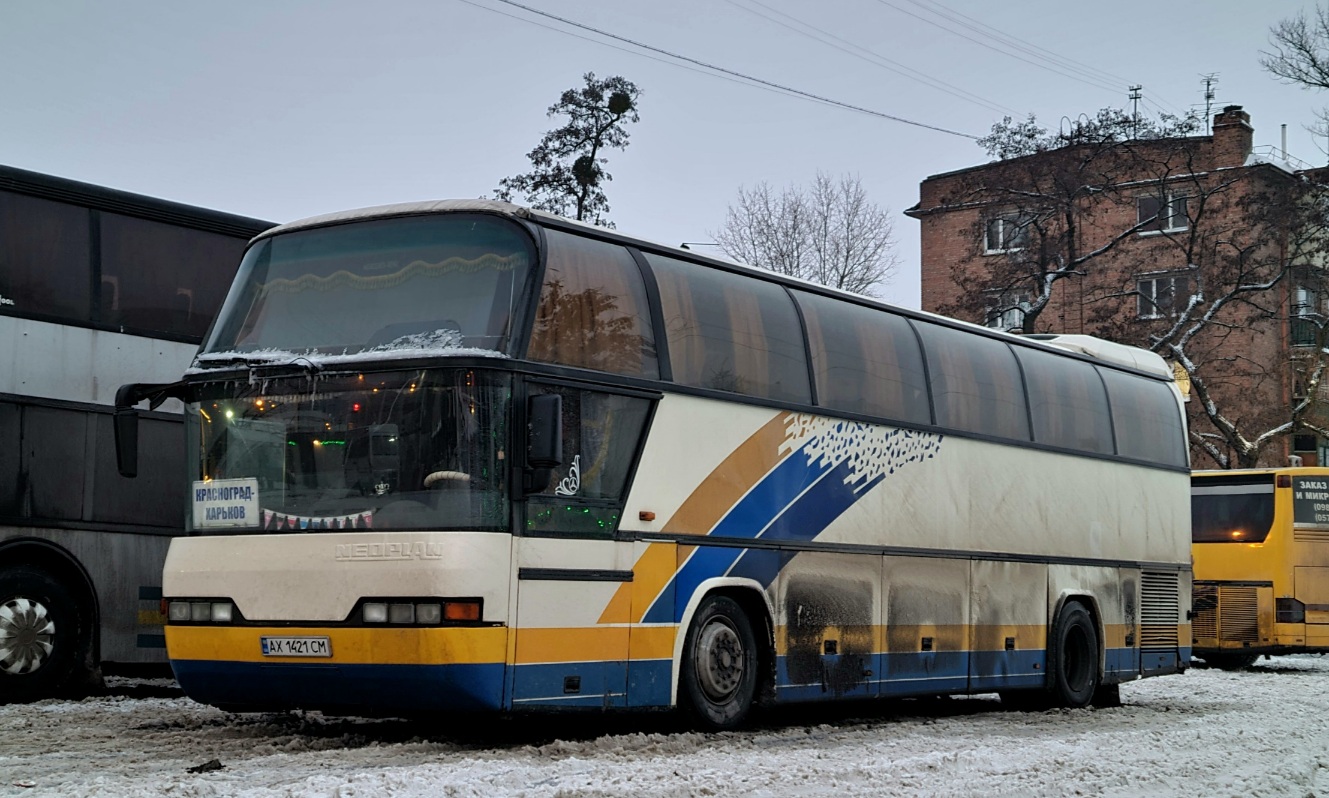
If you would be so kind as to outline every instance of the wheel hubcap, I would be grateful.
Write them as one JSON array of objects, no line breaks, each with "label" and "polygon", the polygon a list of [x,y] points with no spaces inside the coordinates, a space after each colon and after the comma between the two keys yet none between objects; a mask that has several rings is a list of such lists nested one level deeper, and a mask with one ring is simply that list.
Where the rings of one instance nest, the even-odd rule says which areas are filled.
[{"label": "wheel hubcap", "polygon": [[16,675],[30,673],[40,668],[47,660],[52,650],[56,628],[45,605],[26,598],[12,598],[0,605],[0,672]]},{"label": "wheel hubcap", "polygon": [[706,625],[699,634],[695,664],[701,687],[710,700],[721,703],[732,697],[739,687],[744,674],[745,660],[741,641],[735,628],[726,621],[716,618]]}]

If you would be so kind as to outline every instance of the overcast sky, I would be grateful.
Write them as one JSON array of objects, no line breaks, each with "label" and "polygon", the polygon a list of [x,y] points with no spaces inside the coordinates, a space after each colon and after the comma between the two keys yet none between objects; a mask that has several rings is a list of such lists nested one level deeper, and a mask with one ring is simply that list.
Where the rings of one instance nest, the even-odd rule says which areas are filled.
[{"label": "overcast sky", "polygon": [[[611,217],[622,232],[671,244],[712,241],[739,186],[807,184],[818,172],[858,175],[873,201],[893,212],[902,268],[880,295],[895,304],[918,307],[918,223],[900,213],[916,202],[921,179],[986,160],[973,139],[796,97],[540,16],[497,0],[198,2],[0,2],[0,163],[273,221],[390,202],[480,196],[529,165],[524,156],[554,123],[544,113],[564,89],[582,85],[582,73],[625,76],[643,91],[629,149],[609,154]],[[1143,85],[1142,112],[1204,108],[1202,74],[1217,73],[1215,108],[1239,103],[1252,115],[1256,146],[1279,146],[1281,124],[1287,124],[1290,154],[1319,166],[1325,150],[1305,129],[1328,96],[1280,84],[1258,66],[1272,24],[1313,5],[1287,0],[1121,0],[1095,4],[1055,0],[686,0],[521,0],[532,8],[697,61],[847,104],[970,136],[983,136],[1000,117],[1034,114],[1047,125],[1110,105],[1129,108],[1128,85]]]}]

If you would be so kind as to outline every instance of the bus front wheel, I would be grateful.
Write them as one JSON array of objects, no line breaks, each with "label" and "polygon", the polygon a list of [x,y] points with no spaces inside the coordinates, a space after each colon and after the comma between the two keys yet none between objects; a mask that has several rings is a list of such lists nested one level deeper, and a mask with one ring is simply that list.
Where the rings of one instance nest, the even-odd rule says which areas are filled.
[{"label": "bus front wheel", "polygon": [[41,568],[29,565],[0,566],[0,704],[32,701],[57,695],[74,693],[88,684],[88,679],[80,677],[91,657],[90,620],[70,591],[57,579]]},{"label": "bus front wheel", "polygon": [[1099,686],[1099,649],[1097,632],[1092,616],[1080,602],[1067,601],[1059,613],[1048,645],[1048,687],[1052,703],[1056,706],[1077,708],[1089,705]]},{"label": "bus front wheel", "polygon": [[759,664],[757,644],[750,620],[737,602],[725,596],[710,596],[702,602],[689,628],[685,641],[680,671],[680,697],[686,711],[702,726],[715,730],[730,729],[739,726],[750,711],[756,691]]}]

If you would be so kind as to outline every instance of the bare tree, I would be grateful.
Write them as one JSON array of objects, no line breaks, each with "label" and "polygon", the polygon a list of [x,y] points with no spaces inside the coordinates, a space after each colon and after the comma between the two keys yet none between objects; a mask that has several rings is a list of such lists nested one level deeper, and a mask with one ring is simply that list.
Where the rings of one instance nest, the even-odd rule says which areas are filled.
[{"label": "bare tree", "polygon": [[[955,267],[956,299],[942,311],[982,323],[1005,321],[1024,333],[1084,331],[1158,352],[1189,380],[1191,443],[1196,462],[1224,468],[1256,466],[1273,446],[1299,430],[1329,432],[1319,399],[1325,364],[1325,272],[1317,263],[1329,235],[1329,187],[1315,175],[1293,174],[1275,164],[1215,169],[1205,152],[1209,138],[1186,135],[1193,127],[1186,119],[1148,123],[1107,110],[1052,134],[1032,121],[999,124],[983,143],[998,161],[959,177],[943,204],[975,214],[974,249]],[[1301,337],[1287,346],[1289,326]],[[1072,321],[1067,316],[1069,306],[1084,314]]]},{"label": "bare tree", "polygon": [[612,227],[606,216],[610,207],[602,186],[613,178],[604,168],[604,149],[625,149],[630,138],[625,124],[639,121],[637,106],[640,90],[631,82],[616,75],[599,81],[592,72],[583,76],[586,85],[580,89],[568,89],[548,111],[548,116],[567,115],[567,124],[545,134],[541,141],[527,156],[533,167],[532,171],[502,179],[495,193],[500,200],[511,201],[515,195],[521,195],[535,208],[576,219]]},{"label": "bare tree", "polygon": [[739,187],[737,201],[729,207],[725,224],[711,235],[728,257],[770,270],[860,294],[870,294],[875,287],[888,283],[899,263],[894,250],[893,223],[887,211],[871,202],[857,177],[844,176],[836,180],[819,172],[811,187],[789,186],[777,192],[764,182],[750,189]]},{"label": "bare tree", "polygon": [[[1260,62],[1265,69],[1285,82],[1309,89],[1329,89],[1329,9],[1318,5],[1310,18],[1304,11],[1291,18],[1282,20],[1271,29],[1270,38],[1273,52],[1262,52]],[[1311,129],[1320,135],[1329,134],[1329,109],[1317,112],[1319,123]]]},{"label": "bare tree", "polygon": [[1010,325],[1028,333],[1049,331],[1040,320],[1052,297],[1054,285],[1063,279],[1084,277],[1098,260],[1112,260],[1119,245],[1160,220],[1155,216],[1140,219],[1087,246],[1088,232],[1101,226],[1102,220],[1135,205],[1143,172],[1165,197],[1169,180],[1182,172],[1179,165],[1195,157],[1188,134],[1197,127],[1196,119],[1163,116],[1158,120],[1139,119],[1116,109],[1103,109],[1094,117],[1081,117],[1052,132],[1040,126],[1033,116],[1018,122],[1007,117],[979,142],[996,162],[957,182],[957,192],[944,199],[948,206],[981,208],[972,239],[987,268],[979,273],[957,262],[954,276],[961,289],[953,303],[942,311],[965,318],[1010,320]]}]

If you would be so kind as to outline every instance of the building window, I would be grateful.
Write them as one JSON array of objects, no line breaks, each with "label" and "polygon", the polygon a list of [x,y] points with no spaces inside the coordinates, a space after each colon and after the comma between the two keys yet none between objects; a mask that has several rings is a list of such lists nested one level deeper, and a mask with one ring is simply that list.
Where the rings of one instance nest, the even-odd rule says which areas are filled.
[{"label": "building window", "polygon": [[1292,346],[1314,346],[1317,340],[1319,327],[1322,323],[1323,318],[1319,312],[1320,301],[1317,292],[1307,287],[1298,287],[1293,290],[1290,323],[1290,336]]},{"label": "building window", "polygon": [[1139,318],[1174,318],[1185,308],[1189,294],[1189,281],[1187,275],[1152,275],[1137,279],[1138,311]]},{"label": "building window", "polygon": [[1028,229],[1030,220],[1016,215],[1005,215],[987,220],[985,225],[984,248],[986,254],[992,254],[1016,251],[1022,250],[1028,244]]},{"label": "building window", "polygon": [[1167,192],[1161,196],[1153,195],[1137,197],[1137,222],[1140,234],[1163,232],[1176,232],[1189,228],[1188,199],[1186,195]]},{"label": "building window", "polygon": [[988,299],[985,326],[1004,331],[1022,331],[1027,307],[1031,299],[1029,292],[1006,292],[990,292]]}]

